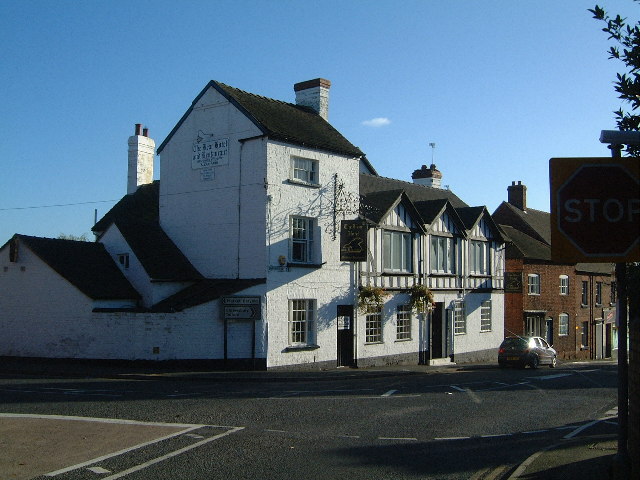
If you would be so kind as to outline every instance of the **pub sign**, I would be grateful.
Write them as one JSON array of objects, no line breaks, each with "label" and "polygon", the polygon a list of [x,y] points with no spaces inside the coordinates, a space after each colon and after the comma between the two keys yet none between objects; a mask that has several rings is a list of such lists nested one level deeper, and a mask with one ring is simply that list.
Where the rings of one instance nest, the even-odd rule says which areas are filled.
[{"label": "pub sign", "polygon": [[366,222],[359,220],[342,220],[340,232],[340,261],[347,262],[362,262],[367,260],[367,232],[368,228]]}]

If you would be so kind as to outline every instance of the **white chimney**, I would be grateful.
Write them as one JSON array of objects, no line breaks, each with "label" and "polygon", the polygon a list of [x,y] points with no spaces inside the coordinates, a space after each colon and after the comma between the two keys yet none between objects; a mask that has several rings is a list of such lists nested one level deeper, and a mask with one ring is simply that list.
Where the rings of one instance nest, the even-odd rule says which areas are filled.
[{"label": "white chimney", "polygon": [[155,152],[155,141],[148,137],[148,128],[143,129],[141,124],[135,124],[135,135],[128,138],[128,171],[127,194],[133,194],[140,185],[151,183],[153,182],[153,168]]},{"label": "white chimney", "polygon": [[329,95],[329,91],[331,84],[329,80],[318,78],[317,79],[301,82],[294,85],[294,90],[296,94],[296,104],[298,105],[310,107],[324,119],[328,121]]},{"label": "white chimney", "polygon": [[442,173],[436,168],[435,164],[431,164],[429,168],[424,164],[420,169],[414,171],[412,175],[413,183],[435,188],[441,188]]}]

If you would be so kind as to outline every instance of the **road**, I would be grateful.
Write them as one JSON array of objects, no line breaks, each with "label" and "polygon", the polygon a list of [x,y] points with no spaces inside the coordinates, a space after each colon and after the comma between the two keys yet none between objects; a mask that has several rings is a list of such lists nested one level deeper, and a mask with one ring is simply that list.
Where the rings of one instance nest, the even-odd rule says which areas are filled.
[{"label": "road", "polygon": [[0,375],[0,478],[116,479],[279,479],[303,476],[308,479],[425,479],[498,478],[540,449],[563,438],[596,433],[614,433],[617,379],[615,363],[567,363],[554,369],[523,370],[481,366],[432,370],[428,368],[338,371],[329,375],[311,374],[299,377],[222,378],[218,376],[185,379],[151,375],[114,378],[53,378],[41,376]]}]

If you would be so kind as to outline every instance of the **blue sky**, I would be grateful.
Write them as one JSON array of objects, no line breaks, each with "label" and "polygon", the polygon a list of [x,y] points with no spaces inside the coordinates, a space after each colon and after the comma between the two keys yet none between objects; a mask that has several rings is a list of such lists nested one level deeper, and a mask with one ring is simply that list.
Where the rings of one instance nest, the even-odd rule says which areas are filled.
[{"label": "blue sky", "polygon": [[[267,97],[294,102],[293,83],[320,77],[331,80],[329,121],[354,144],[361,148],[381,175],[410,181],[411,172],[434,159],[444,182],[469,205],[486,205],[491,212],[506,198],[506,188],[514,179],[527,184],[529,207],[549,211],[548,160],[552,157],[610,156],[598,140],[601,129],[615,129],[614,111],[621,105],[612,86],[622,64],[607,58],[608,39],[587,9],[594,7],[595,0],[372,0],[272,1],[244,0],[120,1],[55,1],[3,0],[0,4],[0,166],[0,246],[15,233],[53,237],[60,234],[89,235],[96,208],[100,218],[126,191],[127,140],[137,122],[146,125],[158,146],[208,81],[212,79]],[[630,0],[602,0],[602,7],[636,21],[640,16],[638,4]]]}]

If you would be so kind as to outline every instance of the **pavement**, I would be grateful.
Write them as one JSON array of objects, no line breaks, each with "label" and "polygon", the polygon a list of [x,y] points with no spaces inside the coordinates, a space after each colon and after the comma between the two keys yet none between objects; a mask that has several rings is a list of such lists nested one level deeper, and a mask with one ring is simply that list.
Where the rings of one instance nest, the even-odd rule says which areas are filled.
[{"label": "pavement", "polygon": [[[496,365],[486,363],[439,366],[397,366],[356,369],[343,368],[318,371],[221,371],[197,367],[204,366],[196,364],[186,369],[184,364],[158,363],[71,361],[51,359],[21,359],[0,357],[0,374],[7,375],[60,377],[65,378],[117,378],[170,380],[175,381],[248,381],[255,382],[294,381],[314,381],[357,376],[361,378],[403,374],[422,374],[430,372],[492,368]],[[488,480],[532,480],[539,479],[552,480],[556,479],[567,480],[573,479],[588,480],[626,480],[631,478],[619,468],[620,462],[617,456],[617,435],[602,435],[578,436],[558,442],[532,455],[514,469],[509,470],[499,469],[472,477]]]}]

